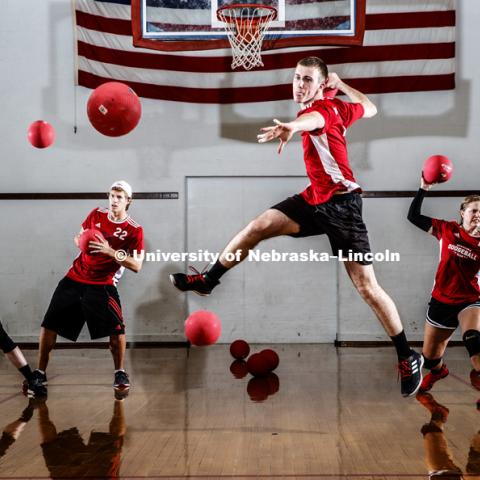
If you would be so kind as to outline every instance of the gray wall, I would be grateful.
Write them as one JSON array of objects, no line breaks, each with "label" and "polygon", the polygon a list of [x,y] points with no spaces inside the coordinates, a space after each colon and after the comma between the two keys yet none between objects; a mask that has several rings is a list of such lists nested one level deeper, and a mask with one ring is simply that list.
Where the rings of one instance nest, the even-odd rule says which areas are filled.
[{"label": "gray wall", "polygon": [[[142,100],[143,118],[136,130],[121,139],[103,137],[90,127],[84,110],[90,90],[73,86],[74,68],[70,1],[63,0],[4,1],[0,23],[0,86],[3,93],[0,129],[3,138],[0,192],[62,192],[105,191],[114,179],[126,178],[137,191],[179,191],[181,200],[135,201],[131,215],[144,226],[149,250],[171,251],[203,248],[218,249],[252,216],[306,185],[300,144],[296,138],[279,157],[274,145],[256,145],[256,131],[275,117],[287,120],[296,114],[296,106],[290,101],[224,106]],[[224,326],[221,342],[241,335],[252,341],[291,342],[331,341],[337,334],[340,339],[372,339],[385,338],[369,309],[362,304],[339,264],[245,264],[226,276],[214,297],[204,298],[182,295],[170,286],[167,274],[187,268],[183,263],[147,263],[139,275],[127,271],[120,285],[131,340],[182,340],[182,323],[189,309],[210,308],[220,315]],[[480,68],[477,49],[480,2],[458,2],[457,87],[456,91],[372,96],[381,113],[373,119],[357,123],[349,133],[351,163],[360,184],[367,190],[416,190],[422,161],[432,153],[444,153],[455,162],[455,176],[445,189],[478,189],[478,168],[480,113],[469,105],[478,105]],[[3,256],[0,272],[0,319],[17,340],[34,340],[53,289],[76,254],[71,238],[95,201],[2,201],[3,227],[0,239]],[[408,199],[366,200],[364,207],[374,250],[393,249],[401,252],[401,263],[376,265],[378,279],[397,301],[407,329],[413,338],[421,338],[425,304],[430,290],[438,252],[436,242],[405,222]],[[58,134],[55,146],[44,151],[33,149],[26,140],[27,124],[39,118],[52,122]],[[289,250],[328,249],[327,239],[281,239],[266,242],[261,248]],[[428,200],[429,213],[453,219],[459,199]]]}]

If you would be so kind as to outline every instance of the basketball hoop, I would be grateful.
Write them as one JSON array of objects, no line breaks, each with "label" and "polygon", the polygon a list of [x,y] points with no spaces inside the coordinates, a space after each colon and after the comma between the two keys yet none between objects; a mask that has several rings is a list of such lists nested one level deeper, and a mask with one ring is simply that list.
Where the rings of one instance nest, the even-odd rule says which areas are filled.
[{"label": "basketball hoop", "polygon": [[256,4],[233,4],[221,7],[217,11],[217,18],[224,24],[232,50],[232,69],[242,66],[247,70],[263,65],[261,58],[261,49],[264,36],[268,30],[271,22],[277,18],[277,9],[271,6]]}]

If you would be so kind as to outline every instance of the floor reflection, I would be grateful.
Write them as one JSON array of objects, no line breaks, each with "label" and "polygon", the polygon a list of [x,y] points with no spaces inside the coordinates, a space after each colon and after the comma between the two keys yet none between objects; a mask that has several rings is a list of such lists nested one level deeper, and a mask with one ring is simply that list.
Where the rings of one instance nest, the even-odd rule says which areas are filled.
[{"label": "floor reflection", "polygon": [[74,427],[58,432],[53,421],[46,401],[36,403],[36,408],[38,415],[38,425],[40,433],[42,453],[51,478],[78,478],[85,477],[118,478],[120,473],[121,455],[126,428],[123,401],[114,399],[112,416],[107,432],[91,431],[87,443],[82,437],[77,427]]},{"label": "floor reflection", "polygon": [[[428,471],[429,478],[441,478],[445,480],[457,480],[465,478],[462,469],[455,462],[451,452],[445,431],[445,425],[449,417],[450,411],[447,407],[437,402],[431,393],[419,393],[416,398],[431,414],[430,421],[421,427],[424,442],[425,460]],[[468,460],[464,471],[468,479],[480,479],[480,430],[471,439],[468,455]]]}]

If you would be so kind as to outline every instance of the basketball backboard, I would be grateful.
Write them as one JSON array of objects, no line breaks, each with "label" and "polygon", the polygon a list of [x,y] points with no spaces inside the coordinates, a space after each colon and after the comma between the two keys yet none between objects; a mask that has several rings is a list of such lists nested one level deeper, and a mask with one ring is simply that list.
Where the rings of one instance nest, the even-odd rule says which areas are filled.
[{"label": "basketball backboard", "polygon": [[[203,50],[228,47],[223,24],[217,19],[217,9],[225,5],[236,3],[246,3],[233,0],[132,0],[132,24],[134,36],[134,45],[162,50]],[[277,11],[277,18],[271,25],[268,33],[265,38],[266,42],[265,49],[279,48],[299,45],[346,44],[362,44],[365,19],[365,0],[254,0],[255,4],[273,6]]]}]

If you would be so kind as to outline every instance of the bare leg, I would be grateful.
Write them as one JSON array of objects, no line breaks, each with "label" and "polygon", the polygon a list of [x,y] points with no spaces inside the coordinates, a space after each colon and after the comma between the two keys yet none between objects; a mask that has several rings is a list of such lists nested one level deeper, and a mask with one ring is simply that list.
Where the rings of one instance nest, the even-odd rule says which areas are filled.
[{"label": "bare leg", "polygon": [[[245,259],[248,254],[249,250],[253,249],[257,244],[266,239],[299,232],[300,226],[283,213],[275,209],[269,209],[264,212],[253,220],[230,241],[225,248],[219,258],[221,264],[227,268],[231,268]],[[239,259],[236,258],[232,261],[227,261],[225,257],[227,253],[235,253],[240,250]]]},{"label": "bare leg", "polygon": [[124,369],[124,360],[126,348],[126,337],[125,333],[120,335],[110,335],[110,349],[114,362],[115,370]]},{"label": "bare leg", "polygon": [[19,369],[27,365],[28,363],[18,345],[15,349],[5,354],[6,356],[14,366],[18,369]]},{"label": "bare leg", "polygon": [[[472,307],[461,311],[458,317],[462,332],[462,334],[469,330],[475,330],[480,331],[480,308],[476,307]],[[473,367],[478,373],[480,370],[480,353],[471,357],[470,358]]]},{"label": "bare leg", "polygon": [[391,337],[400,333],[403,329],[403,327],[397,309],[393,301],[377,282],[372,265],[362,265],[355,262],[345,262],[345,266],[348,274],[358,292],[374,312],[388,335]]},{"label": "bare leg", "polygon": [[38,368],[45,372],[48,365],[50,354],[56,343],[57,335],[54,331],[42,327],[41,329],[39,341],[39,357]]},{"label": "bare leg", "polygon": [[[427,323],[425,325],[423,348],[422,347],[422,352],[425,358],[430,359],[435,359],[442,358],[446,349],[449,340],[453,334],[453,330],[437,328]],[[434,368],[439,369],[443,363],[443,360]]]}]

